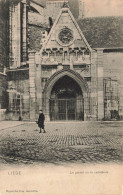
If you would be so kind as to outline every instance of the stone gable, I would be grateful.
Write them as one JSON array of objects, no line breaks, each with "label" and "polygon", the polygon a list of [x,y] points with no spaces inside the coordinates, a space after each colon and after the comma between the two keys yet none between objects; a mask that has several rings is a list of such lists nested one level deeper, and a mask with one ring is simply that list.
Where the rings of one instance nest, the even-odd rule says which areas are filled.
[{"label": "stone gable", "polygon": [[[69,9],[64,8],[64,9],[61,10],[58,17],[57,18],[54,24],[43,48],[43,49],[52,48],[75,48],[77,47],[88,48],[89,46],[81,31],[78,26]],[[59,40],[60,32],[65,28],[69,30],[68,34],[72,34],[67,36],[72,36],[72,39],[69,44],[67,44]],[[66,38],[67,40],[67,37]],[[69,40],[69,37],[68,38]]]}]

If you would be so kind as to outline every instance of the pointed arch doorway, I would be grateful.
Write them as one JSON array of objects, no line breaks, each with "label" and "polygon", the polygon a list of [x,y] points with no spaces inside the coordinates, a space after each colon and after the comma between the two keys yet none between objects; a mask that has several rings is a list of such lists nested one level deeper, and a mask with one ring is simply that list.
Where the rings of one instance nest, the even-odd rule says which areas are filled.
[{"label": "pointed arch doorway", "polygon": [[77,84],[75,80],[70,77],[66,75],[62,77],[55,83],[55,84],[52,89],[50,99],[50,120],[54,121],[57,120],[84,120],[84,101],[82,92],[80,86]]},{"label": "pointed arch doorway", "polygon": [[69,70],[62,70],[58,71],[54,74],[51,77],[46,84],[46,85],[43,92],[43,108],[46,118],[47,121],[52,120],[50,121],[63,120],[82,120],[80,121],[86,120],[86,115],[88,115],[89,109],[89,108],[88,86],[84,79],[80,76],[80,74],[72,70],[68,69]]}]

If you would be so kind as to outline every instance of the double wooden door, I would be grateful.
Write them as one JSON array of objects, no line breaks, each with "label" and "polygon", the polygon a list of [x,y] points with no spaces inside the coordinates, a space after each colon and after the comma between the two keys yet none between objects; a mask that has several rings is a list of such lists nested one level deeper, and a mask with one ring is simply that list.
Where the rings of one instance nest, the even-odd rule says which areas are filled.
[{"label": "double wooden door", "polygon": [[50,99],[50,119],[53,120],[84,120],[84,103],[82,99]]}]

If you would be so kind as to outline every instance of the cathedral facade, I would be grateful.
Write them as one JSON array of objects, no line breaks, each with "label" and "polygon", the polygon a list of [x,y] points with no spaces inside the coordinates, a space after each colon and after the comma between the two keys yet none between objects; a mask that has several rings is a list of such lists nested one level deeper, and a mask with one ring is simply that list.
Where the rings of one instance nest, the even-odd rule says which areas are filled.
[{"label": "cathedral facade", "polygon": [[[1,48],[2,53],[5,44],[5,57],[6,61],[1,61],[1,71],[0,75],[1,85],[0,101],[1,107],[1,119],[14,120],[22,119],[34,121],[37,119],[39,110],[43,109],[44,114],[47,121],[59,121],[76,120],[80,121],[105,120],[120,120],[123,116],[123,79],[123,39],[122,35],[123,31],[122,27],[123,17],[100,17],[86,18],[83,13],[83,9],[78,10],[78,16],[72,9],[69,2],[65,1],[47,1],[45,5],[36,1],[18,0],[13,0],[7,4],[7,9],[8,17],[5,22],[1,19],[1,25],[6,24],[5,33],[2,29],[2,34],[6,35],[5,42]],[[79,6],[82,2],[77,1]]]}]

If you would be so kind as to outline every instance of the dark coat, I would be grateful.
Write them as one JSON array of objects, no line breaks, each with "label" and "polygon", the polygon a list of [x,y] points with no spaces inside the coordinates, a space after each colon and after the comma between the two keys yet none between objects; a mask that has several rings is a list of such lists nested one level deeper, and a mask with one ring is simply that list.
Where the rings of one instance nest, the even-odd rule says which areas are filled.
[{"label": "dark coat", "polygon": [[39,114],[38,122],[38,126],[39,128],[43,128],[44,130],[44,122],[45,118],[43,113]]}]

